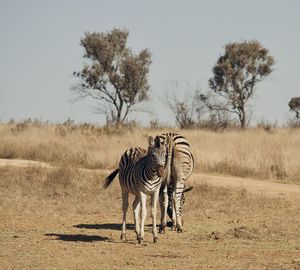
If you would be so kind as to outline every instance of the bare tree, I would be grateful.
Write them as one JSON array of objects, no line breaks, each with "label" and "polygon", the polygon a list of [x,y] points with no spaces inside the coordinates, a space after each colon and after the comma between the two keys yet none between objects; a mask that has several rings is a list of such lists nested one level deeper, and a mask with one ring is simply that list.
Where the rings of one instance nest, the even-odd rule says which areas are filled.
[{"label": "bare tree", "polygon": [[202,108],[203,108],[205,117],[199,118],[198,125],[203,127],[207,127],[215,129],[221,128],[225,128],[229,126],[235,125],[235,121],[233,121],[231,115],[228,103],[223,100],[220,100],[218,96],[213,93],[209,92],[204,94],[201,92],[196,92],[195,97],[195,103]]},{"label": "bare tree", "polygon": [[213,77],[209,81],[209,86],[214,93],[221,97],[225,101],[215,109],[227,111],[237,116],[242,128],[245,128],[247,124],[247,108],[246,106],[250,98],[253,96],[256,85],[272,72],[272,67],[274,63],[273,57],[269,55],[268,50],[262,46],[259,42],[254,40],[255,41],[246,41],[239,43],[230,43],[225,46],[225,53],[218,60],[213,69]]},{"label": "bare tree", "polygon": [[290,110],[296,113],[296,118],[299,119],[300,117],[300,97],[295,97],[291,98],[291,99],[288,104],[290,108]]},{"label": "bare tree", "polygon": [[195,113],[194,106],[190,103],[194,102],[188,98],[180,98],[174,93],[176,92],[172,92],[172,93],[165,96],[165,98],[167,105],[170,109],[175,117],[175,121],[178,127],[182,129],[187,128],[189,128],[195,125]]},{"label": "bare tree", "polygon": [[85,64],[80,72],[73,72],[74,76],[80,79],[80,83],[72,88],[77,94],[79,99],[89,97],[94,99],[98,102],[97,111],[107,116],[107,121],[111,121],[118,125],[123,123],[130,112],[140,109],[136,105],[142,102],[148,100],[149,87],[148,82],[149,65],[151,64],[151,57],[150,52],[146,49],[142,50],[138,55],[133,54],[130,48],[126,47],[127,40],[129,33],[127,30],[114,29],[110,32],[104,33],[86,33],[80,44],[85,50],[84,58],[89,59],[89,64]]},{"label": "bare tree", "polygon": [[163,88],[164,86],[164,99],[166,104],[169,108],[174,116],[175,120],[177,126],[182,129],[186,128],[190,128],[196,125],[197,119],[197,115],[202,113],[195,107],[195,103],[194,94],[189,85],[184,92],[180,88],[178,81],[173,81],[169,83],[164,83]]},{"label": "bare tree", "polygon": [[[224,111],[216,110],[212,110],[211,106],[212,102],[211,96],[209,93],[205,95],[202,92],[198,87],[194,90],[189,87],[186,89],[184,97],[180,91],[177,81],[170,84],[165,84],[165,88],[169,90],[165,94],[165,100],[167,105],[173,113],[177,126],[183,129],[186,128],[196,127],[217,128],[223,128],[227,127],[230,122],[228,112]],[[209,96],[209,102],[207,101]]]}]

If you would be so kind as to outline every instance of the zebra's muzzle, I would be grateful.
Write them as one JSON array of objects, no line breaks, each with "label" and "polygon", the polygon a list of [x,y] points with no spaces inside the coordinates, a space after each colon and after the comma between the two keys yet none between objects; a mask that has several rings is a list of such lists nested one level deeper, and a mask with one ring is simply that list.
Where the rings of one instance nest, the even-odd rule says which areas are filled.
[{"label": "zebra's muzzle", "polygon": [[164,173],[164,166],[160,165],[158,168],[157,173],[158,177],[162,177]]}]

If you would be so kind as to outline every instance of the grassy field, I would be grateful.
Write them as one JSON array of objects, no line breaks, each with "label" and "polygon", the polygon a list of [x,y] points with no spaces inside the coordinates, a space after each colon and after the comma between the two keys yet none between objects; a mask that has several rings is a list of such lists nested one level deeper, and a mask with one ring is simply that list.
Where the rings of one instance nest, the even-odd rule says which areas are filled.
[{"label": "grassy field", "polygon": [[[155,135],[170,130],[137,129],[114,130],[87,125],[76,126],[71,124],[59,125],[49,125],[30,123],[24,123],[4,124],[0,125],[0,158],[18,158],[48,162],[54,165],[69,165],[77,167],[105,169],[111,169],[116,167],[123,152],[130,147],[135,146],[147,147],[147,135]],[[174,130],[186,136],[191,144],[196,165],[195,171],[239,176],[243,176],[265,179],[270,179],[300,183],[300,129],[275,129],[268,131],[261,129],[250,129],[246,131],[232,130],[216,132],[207,130],[186,130],[182,131]]]},{"label": "grassy field", "polygon": [[[300,199],[297,195],[290,197],[264,197],[262,193],[252,194],[241,188],[236,190],[222,187],[214,187],[196,173],[192,175],[193,190],[186,194],[186,200],[184,216],[184,232],[180,234],[167,230],[166,234],[159,236],[159,244],[152,244],[150,210],[148,214],[144,246],[138,246],[133,229],[133,216],[130,207],[129,217],[128,242],[120,241],[121,205],[121,196],[118,180],[107,190],[102,189],[103,180],[112,168],[116,167],[120,156],[126,148],[135,145],[146,147],[147,136],[163,132],[164,130],[135,129],[131,130],[113,130],[84,126],[79,127],[62,125],[4,124],[0,127],[0,158],[18,158],[42,161],[52,164],[53,168],[34,168],[0,167],[0,269],[182,269],[300,269]],[[300,130],[277,129],[270,132],[259,130],[217,132],[193,130],[180,132],[190,140],[196,163],[196,172],[202,172],[244,176],[250,178],[259,178],[299,184],[300,152]],[[97,168],[108,171],[93,170]]]}]

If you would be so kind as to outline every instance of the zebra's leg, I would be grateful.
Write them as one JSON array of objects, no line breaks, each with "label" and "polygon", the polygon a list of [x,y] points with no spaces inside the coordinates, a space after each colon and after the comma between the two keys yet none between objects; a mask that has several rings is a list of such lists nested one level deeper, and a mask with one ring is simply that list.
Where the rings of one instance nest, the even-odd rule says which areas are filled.
[{"label": "zebra's leg", "polygon": [[153,229],[152,227],[153,238],[153,242],[156,243],[158,242],[156,218],[157,218],[157,203],[159,195],[159,188],[157,188],[156,191],[151,194],[151,213],[152,221]]},{"label": "zebra's leg", "polygon": [[170,197],[172,207],[171,212],[172,210],[172,224],[171,231],[176,231],[177,229],[177,225],[176,210],[175,212],[176,207],[175,204],[176,200],[175,198],[176,194],[175,192],[176,188],[174,188]]},{"label": "zebra's leg", "polygon": [[[185,200],[184,194],[185,190],[184,190],[181,196],[180,201],[179,211],[181,218],[181,224],[183,227],[184,223],[183,217],[182,215],[183,207]],[[175,205],[172,209],[172,222],[174,225],[172,226],[172,230],[176,231],[178,229],[177,227],[177,223],[176,225],[177,221],[176,218]],[[171,195],[170,197],[172,197]],[[175,200],[174,201],[175,203]]]},{"label": "zebra's leg", "polygon": [[159,199],[161,214],[161,222],[159,230],[159,233],[165,233],[165,230],[167,217],[168,197],[167,190],[167,186],[166,184],[164,188],[160,190]]},{"label": "zebra's leg", "polygon": [[176,224],[177,232],[180,233],[183,231],[182,224],[182,203],[181,201],[184,188],[184,180],[177,182],[176,185],[175,193],[173,193],[173,197],[176,219]]},{"label": "zebra's leg", "polygon": [[134,200],[132,205],[134,217],[135,228],[135,232],[137,237],[137,241],[139,239],[140,229],[139,223],[140,207],[140,197],[138,196],[136,196]]},{"label": "zebra's leg", "polygon": [[167,190],[168,200],[167,214],[172,222],[172,226],[173,225],[175,214],[174,215],[173,199],[172,195],[173,193],[172,194],[173,190],[172,192],[173,188],[172,185],[170,185]]},{"label": "zebra's leg", "polygon": [[126,218],[128,207],[128,192],[124,189],[122,189],[122,204],[123,218],[122,227],[121,240],[125,241],[126,239]]},{"label": "zebra's leg", "polygon": [[144,229],[145,221],[147,213],[146,202],[147,195],[145,193],[141,192],[140,191],[140,196],[141,214],[141,226],[140,233],[138,241],[139,244],[143,244],[144,240]]}]

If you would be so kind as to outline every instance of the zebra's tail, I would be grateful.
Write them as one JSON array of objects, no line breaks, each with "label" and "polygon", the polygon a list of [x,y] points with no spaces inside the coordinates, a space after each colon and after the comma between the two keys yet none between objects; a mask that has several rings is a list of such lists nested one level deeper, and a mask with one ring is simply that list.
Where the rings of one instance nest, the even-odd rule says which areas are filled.
[{"label": "zebra's tail", "polygon": [[188,186],[184,188],[183,193],[185,193],[191,191],[193,188],[193,186]]},{"label": "zebra's tail", "polygon": [[108,176],[107,176],[104,182],[103,187],[105,189],[107,189],[114,179],[115,177],[119,172],[119,168],[115,170]]},{"label": "zebra's tail", "polygon": [[164,176],[165,181],[164,181],[163,185],[167,184],[168,185],[170,184],[171,174],[171,166],[173,155],[174,142],[173,141],[170,137],[167,137],[167,141],[165,142],[167,146],[167,158],[166,165],[165,178]]}]

